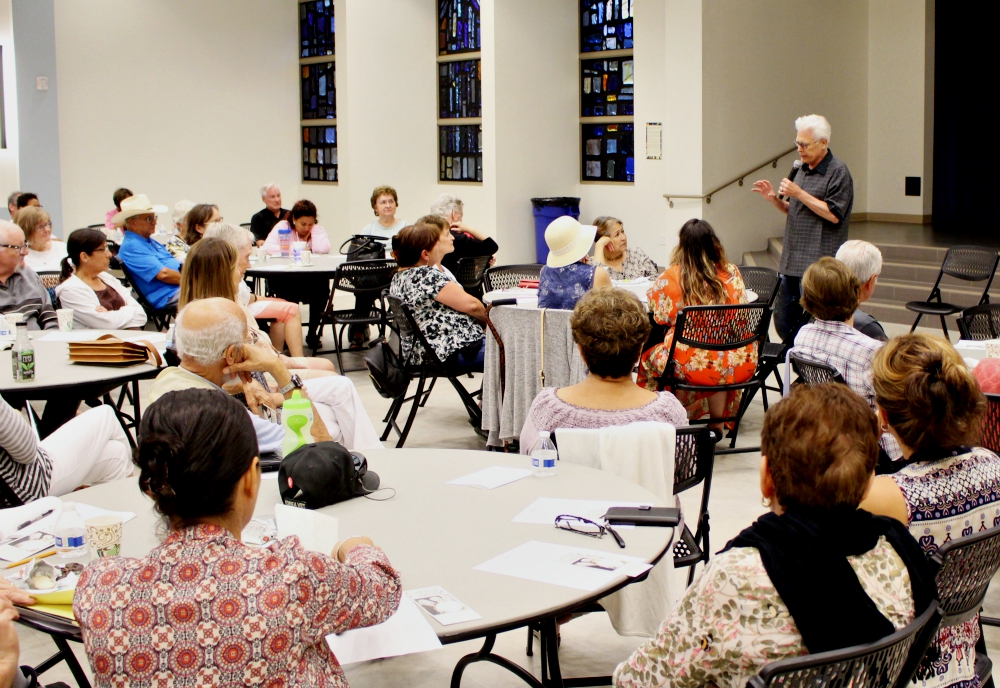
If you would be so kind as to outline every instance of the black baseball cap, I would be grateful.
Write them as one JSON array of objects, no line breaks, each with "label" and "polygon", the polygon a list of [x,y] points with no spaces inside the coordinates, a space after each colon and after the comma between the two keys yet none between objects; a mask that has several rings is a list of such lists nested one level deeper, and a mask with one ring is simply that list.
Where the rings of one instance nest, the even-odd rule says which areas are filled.
[{"label": "black baseball cap", "polygon": [[292,452],[282,460],[278,475],[279,489],[284,504],[312,509],[317,509],[377,490],[380,484],[378,475],[368,470],[366,457],[356,452],[351,452],[336,442],[329,441],[304,445]]}]

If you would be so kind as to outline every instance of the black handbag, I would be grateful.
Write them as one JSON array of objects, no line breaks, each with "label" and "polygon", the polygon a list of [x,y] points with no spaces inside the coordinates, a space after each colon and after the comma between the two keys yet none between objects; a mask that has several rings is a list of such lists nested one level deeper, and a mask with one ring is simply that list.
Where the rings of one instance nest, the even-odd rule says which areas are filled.
[{"label": "black handbag", "polygon": [[374,386],[382,397],[390,399],[395,399],[405,394],[412,378],[403,368],[402,362],[384,339],[379,337],[364,357],[364,361]]},{"label": "black handbag", "polygon": [[386,257],[385,252],[384,238],[372,235],[354,235],[343,243],[339,250],[340,253],[347,256],[346,262],[383,259]]}]

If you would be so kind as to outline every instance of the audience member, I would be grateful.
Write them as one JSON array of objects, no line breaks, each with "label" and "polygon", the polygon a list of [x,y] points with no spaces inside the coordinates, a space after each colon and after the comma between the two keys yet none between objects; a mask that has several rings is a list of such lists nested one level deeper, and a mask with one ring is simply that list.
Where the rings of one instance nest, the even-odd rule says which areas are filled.
[{"label": "audience member", "polygon": [[653,637],[615,670],[612,684],[621,688],[701,686],[743,686],[770,662],[873,642],[902,628],[923,612],[936,596],[934,573],[920,546],[898,522],[857,509],[870,487],[878,453],[876,418],[863,400],[844,385],[829,384],[812,387],[800,386],[766,412],[761,439],[760,488],[769,511],[713,556]]},{"label": "audience member", "polygon": [[196,205],[194,202],[187,200],[179,200],[174,206],[172,213],[172,219],[175,232],[180,237],[186,236],[187,232],[186,218],[188,214]]},{"label": "audience member", "polygon": [[39,442],[34,430],[17,411],[0,398],[0,476],[22,501],[27,502],[49,495],[62,496],[82,486],[112,481],[127,477],[131,472],[131,447],[113,408],[108,405],[99,405],[70,420]]},{"label": "audience member", "polygon": [[[462,200],[450,194],[441,194],[431,208],[430,214],[442,217],[449,225],[454,238],[454,251],[445,255],[442,261],[442,266],[453,273],[457,270],[458,259],[468,257],[479,257],[494,256],[499,249],[497,243],[485,233],[469,226],[463,222],[464,214],[464,204]],[[416,224],[420,224],[423,220],[418,220]]]},{"label": "audience member", "polygon": [[[836,253],[836,259],[842,262],[853,272],[860,282],[859,305],[869,300],[873,294],[877,285],[877,281],[882,269],[882,256],[880,250],[873,244],[859,240],[850,240],[843,243]],[[884,343],[888,338],[881,324],[873,317],[859,308],[854,312],[853,327],[863,334]]]},{"label": "audience member", "polygon": [[[291,369],[307,369],[334,372],[333,362],[323,358],[306,358],[302,356],[302,327],[297,304],[279,300],[268,300],[260,302],[294,326],[289,328],[277,321],[271,326],[272,334],[271,339],[261,331],[240,290],[241,285],[248,296],[252,297],[242,278],[245,269],[242,260],[243,254],[231,243],[222,237],[207,237],[208,241],[200,241],[191,251],[182,269],[181,288],[179,307],[183,308],[192,301],[205,298],[222,297],[233,301],[240,305],[246,317],[251,343],[269,348],[280,354],[285,365]],[[276,331],[283,339],[287,331],[291,335],[299,355],[290,357],[281,354],[282,349],[273,341]],[[211,227],[233,227],[231,233],[244,241],[243,251],[249,255],[251,234],[240,227],[216,224]]]},{"label": "audience member", "polygon": [[17,205],[17,199],[21,192],[19,191],[14,191],[9,195],[8,200],[8,209],[11,221],[16,221]]},{"label": "audience member", "polygon": [[[794,352],[808,358],[834,367],[843,377],[846,383],[875,409],[875,398],[872,380],[872,362],[877,350],[884,344],[859,332],[852,327],[852,318],[857,308],[861,284],[853,271],[835,258],[823,257],[807,269],[801,281],[803,291],[802,306],[816,320],[800,328],[794,340]],[[901,449],[892,435],[884,434],[882,444],[889,459],[894,462],[902,457]]]},{"label": "audience member", "polygon": [[260,192],[265,208],[252,216],[250,230],[254,237],[257,246],[262,246],[276,224],[287,216],[289,211],[281,207],[282,203],[281,189],[278,184],[272,182],[262,186]]},{"label": "audience member", "polygon": [[37,272],[48,272],[59,271],[61,260],[67,256],[67,250],[66,245],[63,241],[53,238],[51,218],[43,208],[29,206],[18,213],[17,224],[22,229],[29,249],[24,261],[26,266]]},{"label": "audience member", "polygon": [[32,330],[57,328],[57,318],[51,303],[50,295],[35,272],[24,264],[24,257],[29,250],[22,231],[16,224],[0,220],[0,313],[20,313],[26,320],[27,328]]},{"label": "audience member", "polygon": [[538,308],[572,310],[580,298],[592,288],[611,286],[611,280],[605,268],[592,265],[587,255],[594,243],[595,227],[584,226],[571,216],[563,216],[551,221],[545,232],[545,240],[550,252],[540,274],[538,300]]},{"label": "audience member", "polygon": [[106,212],[105,226],[109,232],[116,233],[120,231],[121,225],[113,222],[111,219],[121,211],[121,202],[133,195],[130,189],[122,187],[115,190],[113,194],[113,200],[114,208]]},{"label": "audience member", "polygon": [[[33,683],[34,671],[27,667],[19,667],[19,639],[14,622],[20,617],[14,604],[29,605],[36,603],[36,599],[5,579],[0,578],[0,688],[31,688],[38,683]],[[61,688],[66,684],[57,684]],[[55,684],[52,688],[58,688]]]},{"label": "audience member", "polygon": [[402,591],[400,579],[385,555],[369,538],[354,536],[343,541],[329,556],[306,550],[295,536],[273,541],[256,550],[241,543],[241,533],[253,517],[261,485],[259,446],[241,405],[218,391],[194,389],[166,394],[143,414],[135,460],[140,470],[139,487],[150,498],[169,532],[165,540],[143,558],[108,557],[91,562],[80,577],[73,607],[98,686],[149,683],[202,685],[347,686],[343,671],[324,640],[327,635],[383,622],[397,609]]},{"label": "audience member", "polygon": [[[873,513],[889,516],[905,524],[929,557],[945,542],[995,527],[1000,521],[1000,457],[978,445],[986,401],[961,357],[947,340],[913,333],[892,339],[876,353],[873,364],[875,397],[880,423],[897,439],[907,464],[894,475],[876,477],[870,494],[860,506]],[[980,685],[976,677],[976,651],[983,651],[978,618],[974,617],[957,627],[943,628],[937,638],[939,660],[934,664],[934,685],[950,687]]]},{"label": "audience member", "polygon": [[[678,315],[686,306],[738,304],[747,303],[745,287],[738,268],[728,260],[722,245],[710,224],[703,220],[691,219],[682,226],[679,233],[679,242],[673,253],[670,266],[659,276],[648,290],[649,307],[657,324],[669,326],[663,341],[643,353],[638,370],[638,384],[648,389],[657,389],[660,377],[665,373]],[[738,350],[716,351],[677,347],[674,352],[674,376],[687,384],[705,386],[706,392],[678,391],[677,396],[687,410],[689,419],[696,419],[708,414],[712,420],[737,415],[742,392],[711,392],[710,387],[745,382],[753,375],[758,353],[754,344]],[[722,429],[721,423],[711,423],[710,427],[718,431]]]},{"label": "audience member", "polygon": [[[275,275],[269,278],[269,285],[272,293],[287,301],[294,303],[305,302],[309,307],[309,319],[306,345],[314,351],[320,350],[321,321],[330,295],[329,280],[326,276],[299,274],[294,276]],[[278,231],[289,227],[291,222],[293,241],[306,241],[309,249],[315,254],[327,254],[332,250],[326,231],[316,223],[318,216],[317,207],[309,200],[300,200],[295,203],[285,219],[275,225],[264,244],[265,250],[270,254],[280,253],[280,243]]]},{"label": "audience member", "polygon": [[165,206],[153,206],[145,194],[138,194],[122,201],[122,210],[111,219],[115,224],[122,223],[126,232],[117,257],[127,268],[134,287],[157,310],[176,304],[179,294],[180,262],[159,243],[151,238],[156,228],[156,212],[166,212]]},{"label": "audience member", "polygon": [[687,415],[684,408],[672,393],[647,391],[634,383],[631,375],[651,329],[646,309],[635,295],[622,289],[600,288],[591,290],[577,302],[570,320],[573,338],[588,369],[588,375],[582,382],[563,388],[543,388],[533,401],[520,436],[521,453],[529,453],[541,430],[554,431],[558,428],[599,428],[648,421],[669,423],[676,426],[687,424]]},{"label": "audience member", "polygon": [[653,260],[639,247],[629,248],[627,238],[621,220],[608,216],[600,216],[594,222],[597,229],[594,256],[594,264],[603,266],[613,280],[634,280],[644,278],[655,278],[658,274],[657,267]]},{"label": "audience member", "polygon": [[[470,371],[482,371],[485,351],[485,336],[481,322],[485,320],[485,309],[481,301],[465,292],[461,285],[451,280],[433,266],[439,264],[441,257],[452,249],[452,232],[434,225],[415,225],[406,227],[395,237],[393,255],[401,270],[393,277],[389,293],[399,299],[409,308],[419,328],[439,359]],[[407,363],[416,365],[424,362],[424,353],[421,346],[410,340],[402,341],[402,354]]]},{"label": "audience member", "polygon": [[[423,216],[417,220],[416,225],[424,224],[437,227],[440,232],[449,231],[452,237],[452,251],[442,256],[441,262],[431,266],[443,273],[450,279],[454,281],[458,281],[451,269],[444,266],[444,259],[454,254],[455,240],[456,233],[450,230],[450,225],[442,216],[435,214],[432,214]],[[393,241],[393,246],[397,245],[398,241],[394,236]]]},{"label": "audience member", "polygon": [[104,232],[97,229],[86,228],[73,231],[67,242],[69,254],[61,263],[62,282],[55,289],[61,307],[74,310],[74,329],[140,329],[145,325],[147,318],[143,308],[122,285],[120,281],[108,272],[111,255]]},{"label": "audience member", "polygon": [[218,222],[223,219],[217,206],[213,204],[197,204],[192,207],[187,214],[184,219],[185,232],[183,238],[189,247],[195,245],[201,238],[208,225],[214,222]]},{"label": "audience member", "polygon": [[375,188],[371,196],[371,204],[376,218],[371,224],[367,225],[360,230],[358,234],[380,237],[387,243],[408,224],[405,220],[398,219],[394,216],[398,208],[398,199],[397,192],[391,186],[380,186]]},{"label": "audience member", "polygon": [[39,199],[36,194],[28,192],[21,192],[16,199],[16,204],[18,212],[25,207],[41,207]]}]

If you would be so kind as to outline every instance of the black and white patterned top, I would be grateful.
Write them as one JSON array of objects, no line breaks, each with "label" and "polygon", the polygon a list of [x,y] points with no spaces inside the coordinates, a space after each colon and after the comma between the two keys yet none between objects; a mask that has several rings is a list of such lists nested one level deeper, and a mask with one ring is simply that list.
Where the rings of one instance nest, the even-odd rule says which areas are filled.
[{"label": "black and white patterned top", "polygon": [[640,248],[627,248],[625,254],[625,258],[620,270],[604,263],[603,267],[607,270],[612,280],[632,280],[644,278],[656,278],[660,272],[653,260]]},{"label": "black and white patterned top", "polygon": [[26,503],[47,495],[50,486],[52,470],[52,461],[39,444],[32,428],[16,410],[0,398],[0,476],[22,501]]},{"label": "black and white patterned top", "polygon": [[837,224],[822,218],[797,199],[790,199],[783,242],[782,257],[779,270],[781,274],[801,277],[809,266],[823,256],[834,256],[839,247],[848,239],[848,227],[854,199],[853,180],[847,166],[829,152],[814,170],[803,164],[793,181],[809,194],[826,203],[830,212],[840,220]]},{"label": "black and white patterned top", "polygon": [[[443,361],[453,353],[484,338],[484,328],[471,316],[460,312],[435,300],[440,291],[450,283],[449,277],[432,266],[421,266],[401,271],[394,276],[390,288],[390,295],[401,299],[411,311],[418,326],[439,359]],[[402,354],[406,363],[415,365],[423,362],[423,351],[421,346],[413,347],[413,342],[403,341]]]}]

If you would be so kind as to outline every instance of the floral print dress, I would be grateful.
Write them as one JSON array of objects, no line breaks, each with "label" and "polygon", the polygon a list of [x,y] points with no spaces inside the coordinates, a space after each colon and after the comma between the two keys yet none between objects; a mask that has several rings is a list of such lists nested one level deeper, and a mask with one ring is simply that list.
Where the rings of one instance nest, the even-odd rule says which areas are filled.
[{"label": "floral print dress", "polygon": [[657,267],[653,260],[640,248],[628,248],[623,262],[620,269],[616,269],[605,263],[601,265],[608,271],[611,280],[633,280],[656,277],[658,273]]},{"label": "floral print dress", "polygon": [[[655,391],[658,387],[658,380],[666,370],[678,313],[688,305],[681,288],[680,265],[674,265],[664,271],[656,280],[647,292],[649,307],[657,323],[669,327],[663,342],[644,352],[639,363],[637,383],[642,387]],[[679,380],[689,384],[709,387],[744,382],[751,378],[755,370],[758,352],[755,344],[736,350],[718,352],[692,348],[679,343],[674,352],[675,374]],[[718,277],[723,282],[726,293],[725,304],[747,304],[746,290],[738,268],[732,263],[718,269]],[[699,392],[678,390],[674,393],[687,410],[689,419],[697,419],[709,413],[708,397],[715,393],[710,390]],[[727,416],[736,416],[742,394],[738,390],[727,393],[725,412]]]}]

